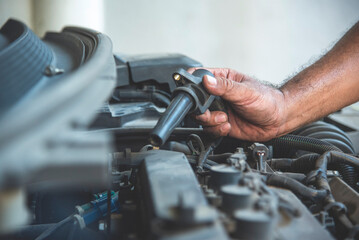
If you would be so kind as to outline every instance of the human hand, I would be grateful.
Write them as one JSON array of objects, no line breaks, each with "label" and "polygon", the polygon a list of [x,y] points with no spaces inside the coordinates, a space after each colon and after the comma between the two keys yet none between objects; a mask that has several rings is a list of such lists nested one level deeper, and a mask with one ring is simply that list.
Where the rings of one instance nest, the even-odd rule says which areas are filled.
[{"label": "human hand", "polygon": [[[220,111],[215,111],[211,112],[208,110],[202,115],[195,116],[196,120],[204,126],[205,130],[210,132],[217,136],[230,136],[244,140],[255,141],[267,141],[282,134],[280,130],[286,119],[285,113],[285,106],[284,95],[280,90],[264,84],[252,78],[230,69],[216,68],[214,69],[206,69],[214,74],[215,78],[206,75],[203,79],[203,84],[209,93],[221,97],[228,105],[228,115]],[[191,73],[199,68],[192,68],[188,70]]]}]

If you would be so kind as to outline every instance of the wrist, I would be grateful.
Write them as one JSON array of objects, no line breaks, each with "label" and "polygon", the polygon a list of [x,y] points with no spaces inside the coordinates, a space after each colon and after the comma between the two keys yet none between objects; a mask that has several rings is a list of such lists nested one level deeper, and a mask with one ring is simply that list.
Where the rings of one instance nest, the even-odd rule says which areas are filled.
[{"label": "wrist", "polygon": [[281,91],[283,98],[282,106],[283,110],[282,111],[283,121],[279,129],[277,137],[290,133],[313,120],[312,117],[315,115],[310,111],[312,108],[311,103],[306,101],[302,93],[297,91],[293,91],[289,85],[288,89],[286,85],[279,89]]},{"label": "wrist", "polygon": [[278,104],[279,124],[278,131],[275,137],[279,137],[288,133],[291,132],[290,127],[290,121],[291,123],[289,111],[290,103],[291,99],[289,95],[290,95],[288,91],[284,89],[279,88],[278,91],[278,101],[277,99]]}]

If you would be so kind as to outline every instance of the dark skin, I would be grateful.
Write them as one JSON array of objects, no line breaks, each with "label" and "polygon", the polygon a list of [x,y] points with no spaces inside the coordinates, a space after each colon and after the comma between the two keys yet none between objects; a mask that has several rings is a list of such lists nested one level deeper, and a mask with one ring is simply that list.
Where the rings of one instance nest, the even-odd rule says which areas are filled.
[{"label": "dark skin", "polygon": [[[318,61],[295,76],[279,88],[268,86],[250,77],[230,69],[221,68],[207,69],[213,73],[215,78],[206,75],[203,79],[203,83],[208,92],[224,99],[228,104],[229,108],[228,115],[223,112],[217,111],[212,112],[208,111],[201,115],[195,117],[208,131],[218,136],[228,136],[251,141],[266,141],[286,134],[304,125],[319,119],[346,106],[359,101],[359,21],[345,34],[331,50]],[[193,73],[195,67],[188,70]]]}]

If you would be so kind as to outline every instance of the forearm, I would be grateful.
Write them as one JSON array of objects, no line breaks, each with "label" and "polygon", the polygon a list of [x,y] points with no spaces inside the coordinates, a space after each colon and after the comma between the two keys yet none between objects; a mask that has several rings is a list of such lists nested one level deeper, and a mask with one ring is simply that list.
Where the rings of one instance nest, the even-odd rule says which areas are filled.
[{"label": "forearm", "polygon": [[318,61],[295,76],[280,88],[284,95],[285,101],[285,119],[283,125],[280,129],[278,134],[281,135],[288,133],[303,125],[321,118],[346,106],[359,100],[359,21],[344,36],[329,52]]}]

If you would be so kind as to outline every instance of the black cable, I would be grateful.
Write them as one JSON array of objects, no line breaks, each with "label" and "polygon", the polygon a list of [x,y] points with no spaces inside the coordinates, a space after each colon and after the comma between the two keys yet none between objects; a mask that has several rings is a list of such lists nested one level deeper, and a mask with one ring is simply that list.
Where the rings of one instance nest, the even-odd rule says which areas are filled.
[{"label": "black cable", "polygon": [[55,224],[49,228],[37,237],[35,240],[43,240],[47,238],[57,230],[64,225],[74,219],[73,215],[71,215],[61,221]]},{"label": "black cable", "polygon": [[198,164],[196,164],[200,167],[202,167],[205,162],[206,162],[207,158],[211,151],[213,151],[213,147],[211,146],[209,146],[205,151],[201,152],[200,156],[198,158]]},{"label": "black cable", "polygon": [[[328,165],[332,168],[336,165],[340,163],[343,163],[348,164],[354,167],[359,168],[359,158],[355,157],[351,155],[340,152],[334,151],[328,151],[330,152],[326,152],[320,156],[322,158],[324,158],[328,161]],[[309,154],[301,157],[292,161],[290,168],[292,170],[307,171],[312,168],[315,167],[316,159],[320,157],[316,154]]]},{"label": "black cable", "polygon": [[208,148],[202,151],[201,152],[198,159],[198,165],[197,163],[198,169],[201,169],[208,159],[207,159],[210,153],[220,144],[223,139],[223,137],[219,137],[221,138],[214,138],[210,144],[208,144]]},{"label": "black cable", "polygon": [[325,190],[318,190],[310,188],[293,179],[286,176],[284,176],[276,174],[270,174],[266,173],[267,177],[266,182],[268,185],[273,186],[279,187],[291,190],[292,192],[298,196],[309,199],[315,202],[322,200],[327,196],[327,191]]},{"label": "black cable", "polygon": [[[340,152],[333,151],[329,151],[321,155],[315,162],[316,168],[320,168],[325,165],[325,170],[328,164],[329,165],[338,165],[340,164],[346,166],[350,165],[358,169],[359,167],[359,159],[350,155]],[[347,181],[346,181],[351,187],[355,189],[357,188],[356,183],[356,174],[354,175],[349,175],[350,171],[349,173],[346,173]]]},{"label": "black cable", "polygon": [[281,173],[281,175],[291,178],[301,183],[305,183],[306,175],[301,173],[287,172],[283,173]]},{"label": "black cable", "polygon": [[[312,123],[296,131],[296,134],[299,135],[311,137],[326,141],[327,142],[332,144],[340,149],[345,153],[354,154],[355,152],[353,144],[348,135],[344,131],[337,127],[331,124],[321,121],[317,121],[319,122]],[[337,164],[335,169],[339,171],[344,181],[350,184],[352,188],[357,188],[356,183],[359,179],[359,175],[352,167],[345,164]],[[349,183],[352,182],[352,184]]]},{"label": "black cable", "polygon": [[[197,134],[190,134],[187,139],[187,144],[190,149],[194,154],[199,155],[206,150],[202,140]],[[199,148],[200,149],[196,149],[193,144],[193,142],[194,140],[197,144]]]},{"label": "black cable", "polygon": [[[312,152],[322,154],[328,151],[332,151],[343,152],[339,148],[327,142],[318,139],[302,136],[288,134],[284,136],[274,139],[268,142],[268,144],[280,149],[283,148],[298,149]],[[355,185],[358,178],[358,175],[355,170],[352,166],[346,164],[340,163],[338,166],[338,170],[342,177],[344,181],[348,183],[351,187],[355,188]]]},{"label": "black cable", "polygon": [[343,162],[348,163],[356,167],[359,167],[359,159],[350,155],[340,152],[329,151],[323,154],[315,160],[315,169],[307,174],[307,181],[314,180],[315,184],[318,189],[327,191],[328,194],[324,200],[325,210],[329,212],[331,216],[333,216],[337,223],[336,228],[337,230],[346,234],[351,231],[354,227],[346,214],[347,210],[345,205],[336,201],[333,196],[331,192],[330,186],[327,177],[327,168],[330,163]]},{"label": "black cable", "polygon": [[157,93],[161,94],[165,96],[169,99],[171,99],[171,94],[167,92],[156,88],[154,91],[156,93]]},{"label": "black cable", "polygon": [[296,159],[288,158],[274,158],[269,161],[268,162],[271,167],[271,168],[285,172],[296,172],[303,173],[308,172],[314,168],[314,164],[316,159],[321,155],[318,154],[305,154],[307,155],[303,155]]},{"label": "black cable", "polygon": [[156,103],[159,102],[165,105],[166,107],[169,106],[170,102],[170,99],[163,95],[159,93],[154,92],[154,93],[151,94],[151,100]]}]

